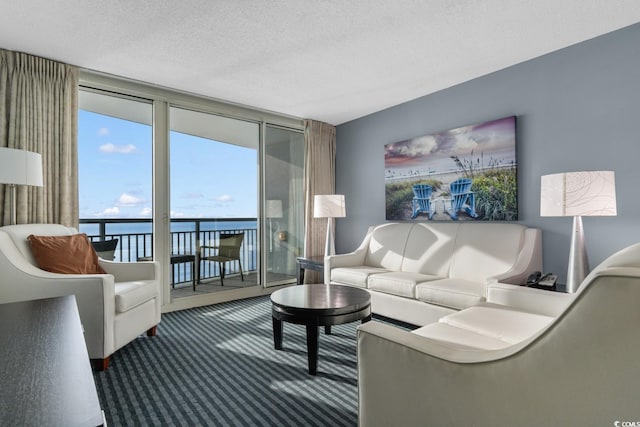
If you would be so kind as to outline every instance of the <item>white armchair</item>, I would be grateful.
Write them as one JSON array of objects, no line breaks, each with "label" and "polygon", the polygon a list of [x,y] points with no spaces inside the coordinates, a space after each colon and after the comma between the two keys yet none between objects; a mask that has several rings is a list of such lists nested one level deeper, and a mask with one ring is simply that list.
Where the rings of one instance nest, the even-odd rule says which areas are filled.
[{"label": "white armchair", "polygon": [[[501,284],[488,292],[488,302],[475,310],[482,315],[466,330],[447,324],[433,324],[412,332],[378,322],[369,322],[360,326],[358,332],[359,422],[361,426],[416,425],[451,426],[508,426],[611,425],[639,420],[638,399],[640,392],[640,308],[640,243],[616,253],[602,263],[585,279],[578,292],[571,295]],[[535,332],[521,340],[512,341],[519,324]],[[547,317],[551,320],[542,328],[532,327],[531,320]],[[461,322],[465,311],[451,317]],[[491,316],[491,309],[501,311],[500,316]]]},{"label": "white armchair", "polygon": [[64,236],[78,233],[75,229],[55,224],[26,224],[0,227],[0,303],[5,303],[74,294],[77,300],[80,317],[83,325],[89,357],[94,360],[94,366],[99,370],[107,369],[110,355],[146,331],[149,336],[154,336],[161,316],[161,294],[158,263],[152,262],[117,263],[100,259],[99,263],[108,274],[61,274],[48,272],[38,268],[31,251],[27,238],[30,234],[46,236]]}]

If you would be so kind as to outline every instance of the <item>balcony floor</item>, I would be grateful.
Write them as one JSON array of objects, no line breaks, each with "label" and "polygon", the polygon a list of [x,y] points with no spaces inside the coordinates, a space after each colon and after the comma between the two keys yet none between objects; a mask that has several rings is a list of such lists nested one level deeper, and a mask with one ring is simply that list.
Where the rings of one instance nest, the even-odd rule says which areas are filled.
[{"label": "balcony floor", "polygon": [[191,282],[184,282],[176,284],[174,288],[171,289],[171,295],[172,299],[187,297],[191,297],[195,295],[212,293],[257,286],[257,275],[254,273],[244,274],[244,281],[242,281],[240,275],[234,275],[225,277],[224,282],[224,286],[221,286],[220,278],[212,279],[206,279],[197,284],[194,292]]}]

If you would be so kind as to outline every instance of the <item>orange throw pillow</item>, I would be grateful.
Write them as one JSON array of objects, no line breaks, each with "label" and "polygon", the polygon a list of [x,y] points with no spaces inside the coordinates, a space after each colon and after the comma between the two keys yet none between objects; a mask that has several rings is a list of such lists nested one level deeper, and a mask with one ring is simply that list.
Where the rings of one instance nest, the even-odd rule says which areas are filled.
[{"label": "orange throw pillow", "polygon": [[27,237],[30,244],[33,255],[39,268],[53,273],[74,274],[106,274],[99,264],[97,255],[86,234],[75,234],[67,236],[41,236],[31,235]]}]

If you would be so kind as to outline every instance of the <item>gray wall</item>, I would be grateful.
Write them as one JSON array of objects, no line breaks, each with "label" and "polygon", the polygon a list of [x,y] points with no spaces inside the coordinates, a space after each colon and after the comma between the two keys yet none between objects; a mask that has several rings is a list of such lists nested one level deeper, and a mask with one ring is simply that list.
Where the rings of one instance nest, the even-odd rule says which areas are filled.
[{"label": "gray wall", "polygon": [[337,126],[336,192],[346,194],[347,218],[336,220],[336,252],[343,253],[356,249],[369,225],[385,223],[384,162],[384,145],[409,138],[512,115],[517,115],[517,141],[519,222],[543,229],[544,268],[560,276],[561,281],[565,281],[571,231],[571,218],[539,217],[540,176],[551,173],[585,170],[612,170],[616,172],[617,217],[583,217],[588,254],[592,268],[613,252],[640,241],[640,77],[640,23],[453,87]]}]

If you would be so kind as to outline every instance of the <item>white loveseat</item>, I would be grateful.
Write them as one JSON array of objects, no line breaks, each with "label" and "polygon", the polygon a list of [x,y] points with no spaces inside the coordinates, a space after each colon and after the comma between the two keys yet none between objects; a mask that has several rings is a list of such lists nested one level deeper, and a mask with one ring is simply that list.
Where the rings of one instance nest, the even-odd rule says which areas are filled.
[{"label": "white loveseat", "polygon": [[161,316],[161,296],[158,264],[153,262],[118,263],[99,259],[100,265],[108,274],[60,274],[48,272],[38,268],[31,251],[27,238],[31,234],[43,236],[63,236],[77,233],[76,229],[54,224],[28,224],[0,227],[0,303],[5,303],[75,294],[80,316],[83,325],[89,357],[96,360],[94,364],[98,369],[107,369],[110,355],[146,331],[148,335],[154,335]]},{"label": "white loveseat", "polygon": [[369,427],[394,425],[399,426],[585,426],[630,425],[640,420],[639,398],[640,394],[640,308],[640,245],[634,245],[613,255],[597,267],[583,282],[577,293],[567,294],[503,284],[489,284],[487,301],[445,317],[438,322],[410,331],[375,321],[361,325],[358,330],[359,425]]},{"label": "white loveseat", "polygon": [[540,230],[513,223],[433,223],[387,223],[370,228],[361,245],[352,253],[325,257],[324,283],[355,286],[369,289],[373,313],[421,326],[438,321],[442,317],[485,301],[487,294],[487,284],[495,282],[522,284],[531,272],[542,269],[541,238]]}]

